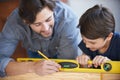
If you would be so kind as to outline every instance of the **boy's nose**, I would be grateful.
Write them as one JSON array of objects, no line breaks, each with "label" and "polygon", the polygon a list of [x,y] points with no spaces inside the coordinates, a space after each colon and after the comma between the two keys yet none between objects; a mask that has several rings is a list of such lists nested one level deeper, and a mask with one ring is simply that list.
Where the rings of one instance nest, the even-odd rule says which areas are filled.
[{"label": "boy's nose", "polygon": [[88,44],[85,45],[87,46],[85,47],[90,48],[90,45]]}]

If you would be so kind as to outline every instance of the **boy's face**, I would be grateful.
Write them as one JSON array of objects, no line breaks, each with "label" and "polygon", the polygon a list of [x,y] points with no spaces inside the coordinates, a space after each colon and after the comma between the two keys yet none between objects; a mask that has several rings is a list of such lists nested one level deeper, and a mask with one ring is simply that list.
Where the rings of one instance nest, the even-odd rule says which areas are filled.
[{"label": "boy's face", "polygon": [[90,49],[92,51],[94,51],[102,49],[105,47],[106,47],[107,41],[108,43],[108,38],[104,39],[104,38],[93,39],[89,39],[83,36],[82,37],[84,44],[85,42],[86,47]]},{"label": "boy's face", "polygon": [[52,11],[47,7],[45,7],[42,11],[37,14],[35,22],[32,24],[30,24],[30,26],[32,29],[34,31],[46,38],[51,36],[53,32],[54,20],[53,11]]}]

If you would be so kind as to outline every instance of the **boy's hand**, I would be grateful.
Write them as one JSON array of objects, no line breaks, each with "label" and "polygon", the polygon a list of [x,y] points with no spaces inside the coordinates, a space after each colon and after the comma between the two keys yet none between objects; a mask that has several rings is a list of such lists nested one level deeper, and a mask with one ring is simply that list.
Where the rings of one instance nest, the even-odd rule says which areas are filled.
[{"label": "boy's hand", "polygon": [[90,60],[90,57],[88,55],[84,54],[81,55],[76,58],[76,59],[79,64],[83,67],[86,67],[84,66],[88,65],[88,60]]},{"label": "boy's hand", "polygon": [[93,60],[94,67],[98,67],[99,66],[107,61],[110,61],[110,59],[106,57],[99,55],[100,56],[96,56]]}]

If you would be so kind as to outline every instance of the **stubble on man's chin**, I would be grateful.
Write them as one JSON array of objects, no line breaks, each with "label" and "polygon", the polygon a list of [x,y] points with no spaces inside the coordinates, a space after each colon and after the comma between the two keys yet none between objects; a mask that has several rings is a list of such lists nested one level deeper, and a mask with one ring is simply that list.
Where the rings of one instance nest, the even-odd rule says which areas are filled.
[{"label": "stubble on man's chin", "polygon": [[38,33],[44,38],[47,39],[51,39],[53,37],[54,33],[54,29],[52,25],[49,27],[52,29],[51,33],[52,31],[51,35],[50,35],[46,37],[42,35],[40,34],[42,33]]}]

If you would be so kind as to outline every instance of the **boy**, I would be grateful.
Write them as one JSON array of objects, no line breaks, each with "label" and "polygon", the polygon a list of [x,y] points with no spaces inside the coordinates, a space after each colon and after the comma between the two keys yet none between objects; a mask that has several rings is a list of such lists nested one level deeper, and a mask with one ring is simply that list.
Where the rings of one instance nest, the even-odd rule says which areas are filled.
[{"label": "boy", "polygon": [[79,25],[82,37],[82,40],[80,44],[79,45],[79,46],[83,52],[84,53],[76,58],[79,63],[84,66],[87,65],[88,65],[88,67],[92,66],[88,64],[88,60],[92,60],[95,68],[96,67],[97,67],[103,63],[110,60],[117,61],[119,61],[120,59],[120,34],[115,32],[114,33],[115,27],[115,21],[113,15],[107,8],[97,5],[95,5],[95,6],[87,10],[82,16],[79,21]]}]

